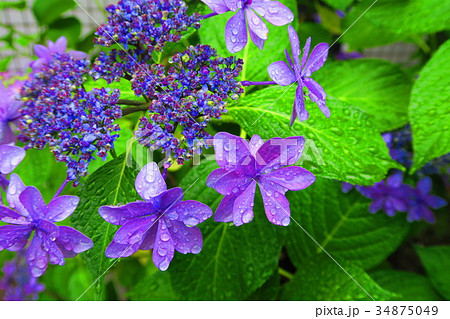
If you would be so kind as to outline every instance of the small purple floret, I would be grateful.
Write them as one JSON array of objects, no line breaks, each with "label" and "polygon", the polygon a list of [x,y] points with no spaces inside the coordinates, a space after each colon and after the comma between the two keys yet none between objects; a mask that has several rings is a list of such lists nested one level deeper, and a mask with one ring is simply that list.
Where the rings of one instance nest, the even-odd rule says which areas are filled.
[{"label": "small purple floret", "polygon": [[434,209],[438,209],[447,205],[447,202],[443,199],[437,196],[430,194],[432,187],[432,182],[429,177],[425,177],[418,182],[416,187],[413,191],[411,198],[408,204],[408,221],[413,221],[424,220],[430,223],[434,223],[436,220],[434,215],[430,208]]},{"label": "small purple floret", "polygon": [[278,61],[271,64],[268,68],[268,72],[273,81],[280,85],[285,86],[298,82],[298,86],[290,123],[291,127],[297,117],[302,121],[308,120],[309,114],[305,107],[304,90],[305,86],[308,89],[310,100],[316,103],[326,117],[330,117],[330,111],[326,105],[326,94],[322,87],[315,81],[311,77],[312,73],[320,69],[324,64],[327,58],[329,47],[327,43],[321,43],[316,46],[309,56],[311,38],[308,38],[304,47],[302,57],[301,55],[300,44],[298,36],[294,28],[289,25],[289,33],[292,51],[292,59],[286,50],[287,60],[289,64],[283,61]]},{"label": "small purple floret", "polygon": [[70,258],[91,248],[93,244],[90,239],[71,227],[63,226],[57,226],[55,222],[63,221],[73,213],[79,202],[78,196],[62,196],[54,198],[47,206],[39,191],[34,187],[26,187],[16,174],[12,174],[6,197],[10,207],[0,206],[0,221],[8,224],[0,227],[0,251],[6,249],[12,251],[17,251],[25,247],[34,232],[34,236],[26,251],[26,258],[32,277],[38,277],[44,274],[48,263],[61,265],[65,265],[65,258]]},{"label": "small purple floret", "polygon": [[258,185],[263,198],[266,215],[269,221],[276,225],[286,226],[290,224],[290,212],[289,203],[285,195],[288,190],[295,191],[305,189],[315,181],[315,176],[307,170],[297,166],[288,166],[295,164],[302,154],[305,141],[303,137],[274,138],[264,142],[258,135],[254,135],[249,142],[239,137],[222,132],[215,135],[214,144],[216,160],[220,168],[213,171],[207,179],[207,185],[225,196],[219,205],[214,217],[215,221],[224,222],[232,222],[237,226],[251,222],[254,217],[253,209],[255,192]]},{"label": "small purple floret", "polygon": [[250,38],[257,47],[262,50],[268,37],[269,30],[261,18],[262,17],[275,26],[281,26],[291,23],[294,19],[294,14],[284,5],[280,1],[257,0],[200,0],[212,9],[215,13],[220,14],[230,11],[237,12],[227,23],[225,30],[225,37],[227,48],[231,53],[236,53],[240,51],[247,45],[248,39],[248,31],[250,34]]},{"label": "small purple floret", "polygon": [[184,254],[190,253],[197,254],[201,251],[203,244],[202,234],[197,225],[212,216],[212,210],[204,204],[192,200],[182,201],[183,193],[181,188],[168,189],[156,163],[151,163],[146,165],[137,176],[135,186],[138,193],[144,201],[138,201],[122,206],[104,206],[99,208],[99,214],[109,223],[122,226],[115,235],[113,241],[108,247],[105,253],[107,257],[114,258],[128,257],[138,250],[148,250],[153,249],[153,263],[162,271],[167,270],[174,256],[175,250]]}]

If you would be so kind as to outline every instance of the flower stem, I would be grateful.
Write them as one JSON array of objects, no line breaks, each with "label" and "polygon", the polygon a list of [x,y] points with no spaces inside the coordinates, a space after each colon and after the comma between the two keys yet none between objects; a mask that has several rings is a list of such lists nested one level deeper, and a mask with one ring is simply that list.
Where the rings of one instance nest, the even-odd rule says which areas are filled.
[{"label": "flower stem", "polygon": [[123,99],[119,99],[118,102],[119,105],[125,105],[136,106],[140,106],[145,104],[148,103],[143,101],[129,100]]},{"label": "flower stem", "polygon": [[206,19],[213,17],[219,14],[216,13],[214,12],[203,16],[202,18],[203,20]]},{"label": "flower stem", "polygon": [[240,83],[244,86],[261,85],[275,85],[277,84],[273,81],[254,82],[250,81],[243,81]]},{"label": "flower stem", "polygon": [[134,113],[142,111],[147,111],[149,106],[147,103],[146,104],[142,104],[138,106],[126,108],[127,109],[123,109],[122,114],[122,116],[125,116]]},{"label": "flower stem", "polygon": [[53,198],[54,199],[58,197],[59,195],[60,197],[60,195],[68,183],[69,182],[67,178],[62,184],[55,194]]},{"label": "flower stem", "polygon": [[292,280],[294,276],[294,275],[285,270],[281,268],[279,268],[278,271],[280,275],[290,280]]}]

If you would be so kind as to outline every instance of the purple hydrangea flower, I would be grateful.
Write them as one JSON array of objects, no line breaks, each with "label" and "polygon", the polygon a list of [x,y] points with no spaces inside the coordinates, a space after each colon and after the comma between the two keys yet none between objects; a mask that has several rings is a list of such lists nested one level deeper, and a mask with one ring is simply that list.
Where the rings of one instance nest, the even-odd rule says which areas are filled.
[{"label": "purple hydrangea flower", "polygon": [[32,276],[26,262],[24,251],[20,251],[12,261],[6,262],[2,270],[4,274],[0,282],[0,288],[3,292],[3,300],[8,301],[18,301],[37,300],[38,296],[38,293],[44,291],[45,287],[43,284],[39,283],[37,278]]},{"label": "purple hydrangea flower", "polygon": [[26,252],[26,258],[32,277],[38,277],[45,273],[48,262],[52,264],[64,265],[65,259],[72,257],[93,247],[92,241],[81,233],[71,227],[63,226],[58,226],[54,223],[64,220],[74,212],[79,202],[79,198],[75,196],[62,196],[54,198],[47,206],[39,191],[34,187],[26,187],[16,174],[12,174],[6,196],[9,207],[0,206],[0,221],[9,224],[0,227],[0,251],[6,249],[12,251],[20,250],[26,246],[31,235],[34,231],[34,236]]},{"label": "purple hydrangea flower", "polygon": [[446,201],[440,197],[429,194],[432,188],[432,182],[429,177],[425,177],[418,182],[417,187],[413,190],[411,198],[408,204],[408,221],[413,221],[424,220],[430,223],[435,223],[435,217],[433,213],[429,208],[438,209],[447,205]]},{"label": "purple hydrangea flower", "polygon": [[4,86],[3,82],[0,82],[0,145],[5,144],[14,143],[16,138],[12,129],[9,123],[17,123],[17,121],[20,117],[20,109],[24,103],[17,99],[19,92],[22,85],[22,81],[15,81],[13,84],[7,87]]},{"label": "purple hydrangea flower", "polygon": [[251,222],[254,216],[253,209],[256,184],[260,187],[267,217],[272,224],[287,226],[290,222],[290,212],[289,203],[285,195],[287,190],[298,191],[310,186],[315,180],[315,176],[305,169],[296,166],[284,167],[295,164],[301,156],[305,142],[303,137],[273,138],[265,142],[257,135],[253,136],[250,142],[228,133],[221,132],[214,136],[214,144],[216,160],[220,168],[213,171],[207,179],[207,185],[225,196],[219,205],[214,217],[215,221],[224,222],[232,222],[237,226]]},{"label": "purple hydrangea flower", "polygon": [[108,152],[114,147],[114,143],[118,136],[119,126],[113,122],[122,116],[121,108],[117,103],[119,98],[120,90],[100,89],[94,89],[88,92],[82,87],[89,69],[89,61],[84,59],[77,60],[68,54],[53,53],[52,60],[45,64],[40,71],[32,74],[29,80],[24,83],[21,94],[25,100],[19,125],[20,132],[18,139],[27,144],[26,148],[42,149],[48,145],[58,160],[66,163],[68,168],[67,173],[68,179],[77,183],[80,177],[86,176],[89,163],[96,155],[104,160]]},{"label": "purple hydrangea flower", "polygon": [[268,72],[273,81],[280,85],[285,86],[298,82],[295,100],[290,124],[292,126],[296,118],[299,117],[300,121],[308,120],[309,114],[305,107],[304,96],[304,88],[308,88],[310,100],[317,104],[326,117],[330,117],[330,111],[325,104],[326,100],[326,94],[322,87],[315,81],[311,77],[312,73],[320,69],[327,59],[329,47],[327,43],[320,43],[313,49],[308,59],[310,48],[311,38],[308,38],[304,47],[302,57],[300,62],[300,55],[301,55],[299,38],[294,28],[289,25],[289,33],[291,44],[293,61],[286,50],[286,55],[289,65],[283,61],[278,61],[271,64],[268,68]]},{"label": "purple hydrangea flower", "polygon": [[[0,145],[0,187],[6,190],[9,183],[5,175],[9,174],[18,166],[25,156],[25,151],[21,148],[16,146],[8,145]],[[2,201],[0,197],[0,204]]]},{"label": "purple hydrangea flower", "polygon": [[192,200],[182,201],[183,193],[182,188],[175,188],[167,190],[166,184],[158,168],[157,164],[152,162],[146,165],[138,174],[135,185],[137,191],[144,201],[138,201],[122,206],[104,206],[99,208],[100,215],[109,223],[122,226],[115,235],[113,241],[108,247],[105,253],[107,257],[114,258],[128,257],[138,250],[148,250],[153,249],[153,262],[160,270],[165,271],[169,266],[174,256],[174,250],[184,254],[191,253],[196,254],[201,251],[203,243],[202,235],[200,229],[195,226],[212,216],[212,210],[204,204]]},{"label": "purple hydrangea flower", "polygon": [[[39,44],[35,46],[34,50],[36,55],[38,59],[32,62],[30,66],[34,72],[39,72],[44,66],[46,64],[53,60],[53,54],[65,54],[67,49],[67,38],[62,35],[56,42],[48,41],[47,47]],[[89,56],[85,53],[80,51],[69,51],[68,53],[73,59],[78,60],[85,59]]]},{"label": "purple hydrangea flower", "polygon": [[403,175],[400,173],[395,173],[386,179],[388,180],[376,183],[372,186],[366,187],[360,185],[358,189],[362,195],[373,200],[369,208],[370,213],[375,213],[382,209],[390,216],[394,216],[397,211],[406,212],[409,199],[411,195],[411,188],[408,184],[403,184]]},{"label": "purple hydrangea flower", "polygon": [[109,47],[114,44],[119,42],[126,50],[130,46],[138,48],[144,48],[150,53],[154,51],[162,51],[165,45],[169,42],[179,42],[183,31],[185,31],[190,27],[198,29],[200,26],[199,22],[201,18],[200,14],[187,15],[187,5],[182,0],[160,0],[156,1],[140,0],[120,0],[117,5],[109,5],[105,8],[109,12],[108,23],[102,25],[97,29],[95,43],[100,45]]},{"label": "purple hydrangea flower", "polygon": [[212,9],[215,13],[220,14],[230,11],[237,12],[227,23],[225,30],[225,37],[227,48],[231,53],[236,53],[240,51],[246,46],[248,41],[247,24],[251,39],[256,46],[262,50],[268,37],[269,30],[261,18],[265,18],[268,22],[276,26],[281,26],[291,23],[294,19],[294,14],[284,5],[278,1],[262,0],[200,0]]},{"label": "purple hydrangea flower", "polygon": [[134,92],[138,95],[145,94],[151,101],[149,105],[150,116],[142,118],[139,128],[135,134],[141,144],[147,146],[152,150],[161,149],[169,157],[177,160],[178,164],[182,164],[196,153],[200,154],[203,148],[207,146],[204,140],[211,137],[206,128],[211,119],[220,119],[225,112],[229,99],[235,100],[244,92],[243,87],[236,79],[242,70],[243,61],[234,57],[224,58],[217,56],[216,50],[206,45],[190,46],[186,51],[177,54],[169,60],[170,67],[167,71],[164,65],[154,64],[149,67],[144,65],[134,73],[131,81]]}]

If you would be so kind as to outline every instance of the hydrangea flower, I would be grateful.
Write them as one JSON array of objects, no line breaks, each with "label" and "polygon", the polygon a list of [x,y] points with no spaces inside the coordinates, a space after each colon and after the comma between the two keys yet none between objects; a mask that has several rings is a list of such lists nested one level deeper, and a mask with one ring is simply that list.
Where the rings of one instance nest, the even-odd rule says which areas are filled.
[{"label": "hydrangea flower", "polygon": [[304,47],[302,57],[300,61],[301,52],[299,38],[294,28],[291,26],[288,27],[292,51],[292,60],[286,50],[286,57],[289,65],[283,61],[278,61],[271,64],[268,68],[268,72],[273,81],[282,86],[287,86],[297,82],[298,84],[290,125],[292,126],[297,117],[302,121],[308,120],[309,114],[305,107],[304,92],[304,87],[308,88],[310,100],[316,103],[326,117],[330,117],[330,111],[325,104],[326,100],[326,94],[322,87],[315,81],[311,77],[312,73],[320,69],[324,64],[327,58],[329,47],[327,43],[321,43],[316,46],[309,56],[311,38],[308,38]]},{"label": "hydrangea flower", "polygon": [[174,250],[184,254],[190,253],[197,254],[201,251],[203,243],[202,234],[197,225],[212,216],[212,210],[204,204],[192,200],[182,201],[183,193],[182,188],[175,188],[167,190],[166,184],[158,168],[157,164],[152,162],[146,165],[137,176],[135,184],[136,190],[144,201],[138,201],[122,206],[104,206],[99,208],[99,214],[109,223],[122,226],[115,235],[113,241],[108,247],[105,253],[107,257],[114,258],[128,257],[138,250],[148,250],[153,249],[153,262],[160,270],[165,271],[169,266],[174,256]]},{"label": "hydrangea flower", "polygon": [[12,129],[9,123],[17,123],[17,122],[21,115],[20,113],[20,109],[23,103],[20,100],[16,99],[18,95],[19,91],[23,81],[15,81],[13,84],[7,87],[4,86],[3,82],[0,82],[0,145],[5,144],[14,143],[16,138]]},{"label": "hydrangea flower", "polygon": [[411,197],[411,188],[409,185],[403,184],[403,175],[400,173],[395,173],[386,179],[388,180],[376,183],[372,186],[367,187],[361,186],[358,189],[363,196],[373,200],[369,208],[370,213],[375,213],[382,209],[390,216],[394,216],[397,211],[406,212],[410,195]]},{"label": "hydrangea flower", "polygon": [[257,135],[253,136],[250,142],[228,133],[221,132],[215,135],[213,143],[217,162],[220,168],[215,170],[208,176],[207,185],[225,196],[219,205],[214,217],[215,221],[224,222],[232,222],[237,226],[251,222],[254,217],[253,209],[255,192],[258,184],[264,202],[265,212],[269,221],[276,225],[288,226],[290,222],[290,212],[289,203],[285,195],[287,190],[298,191],[310,186],[315,180],[315,176],[305,169],[296,166],[284,167],[295,164],[302,154],[305,141],[303,137],[273,138],[265,142]]},{"label": "hydrangea flower", "polygon": [[265,18],[268,22],[276,26],[280,26],[290,24],[294,19],[294,14],[284,5],[280,1],[260,0],[200,0],[212,9],[215,13],[220,14],[230,11],[237,12],[227,23],[225,30],[225,37],[227,49],[232,53],[236,53],[242,50],[247,45],[248,39],[247,24],[251,39],[256,46],[262,50],[268,37],[269,30],[261,18]]},{"label": "hydrangea flower", "polygon": [[[21,148],[16,146],[8,145],[0,145],[0,187],[6,190],[9,183],[5,176],[11,173],[18,166],[25,156],[25,151]],[[0,197],[0,203],[2,202]]]},{"label": "hydrangea flower", "polygon": [[438,209],[445,206],[447,203],[445,200],[437,196],[430,194],[432,187],[432,182],[429,177],[425,177],[417,183],[417,187],[413,190],[411,198],[408,204],[408,221],[413,221],[424,220],[430,223],[435,223],[435,217],[433,213],[429,208]]},{"label": "hydrangea flower", "polygon": [[0,282],[0,291],[3,291],[3,300],[8,301],[16,301],[37,300],[39,293],[45,290],[45,286],[38,282],[37,278],[31,276],[31,274],[25,259],[25,254],[21,250],[11,262],[5,262],[4,266],[2,270],[4,274]]},{"label": "hydrangea flower", "polygon": [[16,174],[12,174],[6,197],[10,207],[0,206],[0,221],[9,224],[0,227],[0,251],[6,249],[12,251],[18,251],[26,246],[31,235],[34,231],[34,236],[26,251],[26,258],[32,277],[38,277],[44,274],[48,263],[61,265],[65,265],[65,258],[70,258],[93,247],[92,241],[87,237],[73,228],[65,226],[57,226],[55,222],[63,221],[73,213],[79,202],[78,196],[60,196],[52,199],[48,205],[44,201],[39,191],[33,186],[26,187]]},{"label": "hydrangea flower", "polygon": [[117,5],[108,5],[105,9],[109,12],[108,23],[102,25],[97,29],[95,43],[104,46],[109,47],[116,43],[120,43],[126,50],[131,46],[138,48],[145,48],[150,54],[154,51],[162,51],[165,45],[169,42],[179,42],[181,38],[182,33],[190,27],[198,29],[200,26],[199,22],[201,18],[200,14],[187,15],[187,5],[182,0],[160,0],[156,1],[140,0],[120,0]]},{"label": "hydrangea flower", "polygon": [[46,63],[40,71],[32,74],[30,79],[24,83],[21,94],[25,101],[19,125],[20,132],[18,139],[27,144],[26,148],[42,149],[48,145],[58,161],[67,162],[68,172],[68,179],[77,183],[80,177],[86,176],[88,165],[95,155],[105,160],[108,151],[112,149],[115,141],[118,137],[119,126],[113,122],[122,116],[121,107],[117,104],[119,97],[119,90],[101,89],[94,89],[88,92],[82,87],[89,69],[89,60],[76,60],[68,54],[53,53],[51,62]]},{"label": "hydrangea flower", "polygon": [[222,114],[226,112],[227,98],[236,99],[245,91],[237,79],[242,69],[243,61],[234,57],[224,58],[217,56],[216,50],[206,45],[190,46],[186,51],[177,54],[169,60],[170,67],[167,71],[164,65],[154,64],[149,67],[145,65],[146,70],[137,69],[132,79],[132,87],[136,95],[146,95],[151,101],[149,107],[150,114],[148,118],[142,118],[139,128],[135,135],[141,144],[148,147],[152,150],[160,149],[170,157],[176,159],[178,163],[182,164],[196,153],[200,154],[203,148],[207,146],[203,139],[212,137],[205,130],[211,119],[220,119]]},{"label": "hydrangea flower", "polygon": [[[38,59],[32,62],[30,66],[34,72],[39,72],[43,68],[45,64],[51,62],[55,53],[60,54],[65,54],[67,49],[67,38],[62,35],[56,42],[48,41],[47,47],[39,44],[34,46],[34,51]],[[85,59],[89,56],[85,53],[80,51],[69,51],[68,53],[73,59],[78,60]]]}]

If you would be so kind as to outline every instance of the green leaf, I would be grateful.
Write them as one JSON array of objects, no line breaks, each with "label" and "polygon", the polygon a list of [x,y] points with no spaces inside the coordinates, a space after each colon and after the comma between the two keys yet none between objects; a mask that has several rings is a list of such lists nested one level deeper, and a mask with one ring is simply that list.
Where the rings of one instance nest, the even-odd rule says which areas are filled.
[{"label": "green leaf", "polygon": [[324,253],[322,249],[307,235],[309,234],[330,254],[339,261],[346,260],[365,269],[371,268],[381,262],[399,247],[409,229],[404,213],[394,217],[389,217],[383,212],[369,214],[368,201],[355,190],[345,195],[341,189],[341,183],[324,179],[317,179],[313,185],[302,191],[288,193],[291,205],[292,218],[300,224],[303,230],[295,223],[290,224],[286,245],[289,256],[298,268],[306,257]]},{"label": "green leaf", "polygon": [[280,292],[280,276],[278,272],[278,270],[276,270],[263,286],[259,288],[246,299],[246,300],[253,301],[273,301],[278,299],[278,296]]},{"label": "green leaf", "polygon": [[68,39],[68,47],[75,47],[77,43],[81,33],[81,23],[77,18],[73,17],[69,17],[67,18],[61,18],[57,20],[50,24],[47,33],[48,38],[53,41],[56,41],[59,37],[64,36]]},{"label": "green leaf", "polygon": [[434,287],[446,300],[450,300],[450,280],[449,282],[450,274],[450,246],[443,246],[425,247],[415,246],[415,249],[419,256],[425,268],[427,274],[431,282]]},{"label": "green leaf", "polygon": [[344,17],[342,24],[343,24],[342,28],[345,32],[340,40],[340,41],[349,45],[349,49],[350,51],[380,46],[400,41],[404,41],[408,38],[396,33],[376,24],[369,18],[368,13],[373,10],[377,3],[366,12],[366,10],[375,2],[372,0],[365,0],[352,7],[351,11]]},{"label": "green leaf", "polygon": [[[263,50],[261,50],[251,42],[248,36],[249,42],[245,48],[240,52],[234,55],[244,60],[244,67],[241,76],[241,80],[260,81],[264,81],[270,79],[266,68],[273,62],[285,59],[284,49],[290,48],[289,36],[288,35],[287,26],[274,26],[264,20],[269,30],[269,34]],[[233,55],[227,50],[225,42],[225,27],[227,22],[236,12],[229,12],[202,21],[202,26],[199,30],[199,34],[202,44],[208,44],[218,50],[218,54],[223,57],[227,57]],[[294,0],[283,0],[283,4],[290,8],[297,18],[297,2]]]},{"label": "green leaf", "polygon": [[325,3],[336,9],[343,10],[347,9],[354,1],[355,0],[324,0]]},{"label": "green leaf", "polygon": [[[379,0],[367,13],[367,18],[376,25],[392,33],[409,35],[414,34],[419,34],[432,33],[445,30],[450,28],[450,20],[447,13],[450,12],[450,2],[439,0]],[[372,4],[372,0],[365,0],[361,4]]]},{"label": "green leaf", "polygon": [[155,272],[139,280],[136,286],[131,289],[127,294],[130,299],[134,301],[175,301],[180,299],[175,293],[172,288],[171,281],[171,276],[169,272],[163,272],[156,270]]},{"label": "green leaf", "polygon": [[115,82],[108,84],[106,80],[103,79],[93,80],[90,76],[83,85],[87,92],[95,88],[101,88],[120,89],[120,99],[125,99],[146,102],[142,97],[137,97],[131,87],[131,81],[121,78],[119,82]]},{"label": "green leaf", "polygon": [[0,61],[0,72],[5,72],[7,71],[10,64],[12,60],[12,57],[10,56],[8,57],[2,58]]},{"label": "green leaf", "polygon": [[[250,223],[239,227],[226,223],[214,222],[212,218],[200,225],[203,236],[203,249],[200,254],[196,255],[189,254],[185,256],[176,254],[169,271],[171,275],[172,283],[175,293],[186,300],[243,300],[267,281],[277,267],[284,237],[285,230],[270,223],[266,218],[261,202],[257,195],[255,203],[255,219]],[[193,168],[179,184],[185,191],[185,198],[200,201],[215,209],[222,198],[216,191],[205,186],[207,175],[218,166],[213,162],[205,162],[198,166]]]},{"label": "green leaf", "polygon": [[327,256],[316,256],[312,258],[306,259],[295,275],[291,282],[285,285],[281,300],[302,300],[325,301],[359,301],[376,299],[376,301],[389,300],[396,295],[383,289],[366,274],[364,270],[354,265],[342,262],[339,264],[345,269],[346,273],[334,262]]},{"label": "green leaf", "polygon": [[34,0],[32,7],[32,11],[37,21],[41,26],[45,25],[49,25],[60,17],[64,13],[69,10],[74,8],[76,6],[76,2],[72,0]]},{"label": "green leaf", "polygon": [[321,112],[315,103],[306,100],[306,107],[310,114],[310,119],[304,122],[296,120],[293,127],[289,126],[290,117],[295,93],[295,86],[290,88],[275,86],[258,91],[243,98],[237,105],[230,107],[228,112],[249,135],[259,134],[264,140],[276,137],[303,136],[308,140],[305,146],[304,154],[301,160],[301,165],[320,177],[335,179],[361,185],[370,185],[383,179],[390,168],[401,168],[401,166],[390,158],[387,147],[378,131],[374,129],[367,115],[356,108],[338,100],[328,97],[327,104],[331,111],[331,118],[327,119]]},{"label": "green leaf", "polygon": [[363,111],[372,117],[372,122],[380,132],[389,131],[404,126],[408,121],[408,107],[412,84],[410,79],[400,67],[389,62],[375,59],[357,59],[353,60],[330,62],[323,68],[314,74],[316,81],[321,84],[325,91],[330,95],[340,100],[356,106]]},{"label": "green leaf", "polygon": [[0,10],[6,9],[7,8],[11,8],[19,10],[21,10],[25,9],[27,4],[25,0],[21,1],[2,1],[0,4]]},{"label": "green leaf", "polygon": [[416,171],[429,161],[450,152],[450,93],[449,89],[450,85],[450,56],[448,53],[450,49],[450,39],[439,48],[439,49],[424,67],[421,71],[418,79],[413,87],[409,109],[413,138],[414,157],[412,171]]},{"label": "green leaf", "polygon": [[442,299],[433,288],[429,280],[425,276],[411,272],[401,271],[390,269],[382,269],[384,270],[379,270],[369,273],[372,279],[383,288],[398,294],[398,298],[394,300],[405,301],[425,301],[440,300]]},{"label": "green leaf", "polygon": [[96,298],[101,298],[104,286],[103,276],[116,259],[110,259],[105,256],[105,249],[110,243],[114,234],[118,227],[108,223],[98,214],[98,207],[105,205],[116,205],[120,203],[127,203],[132,202],[138,199],[134,186],[137,171],[128,166],[125,153],[117,158],[107,163],[91,175],[90,175],[85,184],[79,193],[80,199],[80,203],[71,220],[74,226],[84,234],[92,239],[94,243],[94,247],[83,254],[94,280],[98,279],[95,286]]}]

